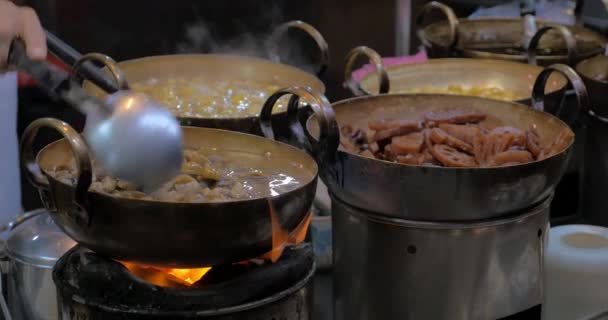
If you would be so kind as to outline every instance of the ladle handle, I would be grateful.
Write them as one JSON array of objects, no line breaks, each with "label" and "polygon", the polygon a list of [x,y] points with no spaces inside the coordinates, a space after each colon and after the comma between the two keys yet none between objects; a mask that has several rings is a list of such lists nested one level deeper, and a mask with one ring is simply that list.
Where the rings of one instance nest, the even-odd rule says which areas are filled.
[{"label": "ladle handle", "polygon": [[425,5],[417,14],[415,18],[415,22],[416,32],[420,40],[425,47],[431,47],[430,41],[426,38],[424,30],[426,26],[424,23],[427,16],[431,11],[437,10],[444,14],[448,21],[449,29],[448,31],[447,48],[451,51],[458,41],[458,19],[453,10],[448,6],[442,3],[436,1],[432,1]]},{"label": "ladle handle", "polygon": [[92,166],[87,147],[83,139],[73,128],[63,121],[51,118],[42,118],[34,121],[26,128],[21,139],[20,146],[20,156],[22,160],[22,166],[27,178],[39,191],[46,208],[50,211],[57,211],[55,199],[47,176],[42,171],[33,152],[33,143],[38,133],[41,128],[50,128],[60,133],[69,145],[75,158],[78,173],[76,179],[75,190],[73,195],[76,208],[72,208],[76,216],[75,218],[84,219],[85,224],[89,222],[84,208],[86,204],[88,190],[92,182]]},{"label": "ladle handle", "polygon": [[[106,73],[91,62],[86,62],[79,67],[82,77],[90,81],[108,93],[113,93],[119,90],[120,86],[105,74]],[[63,41],[48,31],[45,31],[47,38],[47,44],[50,52],[67,64],[71,66],[75,65],[78,61],[82,59],[83,55]]]},{"label": "ladle handle", "polygon": [[345,61],[345,72],[344,74],[345,80],[343,84],[345,88],[349,88],[355,96],[369,95],[372,94],[361,88],[360,83],[353,79],[353,70],[354,64],[359,56],[362,55],[366,56],[374,66],[378,80],[379,93],[384,94],[390,92],[390,82],[381,57],[375,50],[365,46],[360,46],[352,49],[347,55]]},{"label": "ladle handle", "polygon": [[539,111],[546,111],[545,104],[545,90],[547,81],[553,72],[557,72],[563,75],[571,85],[576,96],[577,102],[577,108],[574,115],[564,110],[564,99],[562,99],[562,103],[556,108],[552,108],[552,113],[561,119],[569,125],[572,126],[580,114],[582,112],[586,112],[590,111],[590,104],[587,90],[582,79],[580,77],[573,69],[566,65],[562,64],[555,64],[545,68],[543,71],[541,71],[535,81],[532,92],[532,107]]},{"label": "ladle handle", "polygon": [[[315,93],[307,88],[297,87],[290,87],[279,90],[270,96],[264,104],[260,114],[260,119],[261,129],[263,133],[267,138],[271,139],[275,138],[271,120],[272,111],[278,99],[286,95],[292,95],[288,105],[287,115],[292,136],[289,138],[289,143],[310,153],[324,170],[331,167],[336,161],[336,157],[340,139],[338,126],[336,121],[334,112],[328,100],[324,95]],[[311,136],[309,132],[302,127],[298,117],[298,107],[300,99],[304,99],[310,106],[314,114],[314,118],[317,122],[319,127],[319,137],[317,138]]]},{"label": "ladle handle", "polygon": [[540,43],[540,39],[549,31],[554,30],[558,32],[561,36],[565,42],[567,50],[568,64],[569,65],[573,66],[575,62],[577,55],[577,45],[576,40],[573,35],[571,31],[566,27],[562,26],[548,26],[540,29],[535,34],[530,41],[527,51],[528,63],[533,65],[537,65],[536,51]]},{"label": "ladle handle", "polygon": [[280,62],[279,47],[279,40],[286,35],[286,34],[291,28],[299,29],[307,33],[316,43],[320,51],[320,57],[319,64],[316,71],[316,75],[322,75],[325,71],[329,63],[329,47],[325,39],[319,31],[311,25],[302,21],[297,20],[293,21],[287,22],[278,26],[271,35],[268,42],[268,50],[271,60],[276,62]]}]

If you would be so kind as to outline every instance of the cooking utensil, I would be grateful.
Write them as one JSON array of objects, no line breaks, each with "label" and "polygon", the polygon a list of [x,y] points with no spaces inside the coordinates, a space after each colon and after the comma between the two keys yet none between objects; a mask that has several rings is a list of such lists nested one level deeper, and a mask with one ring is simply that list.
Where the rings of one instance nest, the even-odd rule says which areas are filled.
[{"label": "cooking utensil", "polygon": [[[87,126],[84,133],[90,148],[102,166],[112,175],[152,189],[167,181],[178,173],[182,162],[182,138],[179,124],[171,114],[157,103],[141,94],[137,94],[129,91],[122,91],[109,96],[104,102],[87,94],[68,74],[43,62],[35,62],[29,59],[21,41],[14,41],[9,56],[9,63],[18,69],[31,75],[44,90],[52,97],[62,99],[87,116]],[[122,78],[116,75],[116,81],[120,83]]]},{"label": "cooking utensil", "polygon": [[10,313],[14,319],[50,320],[58,318],[56,290],[52,277],[52,272],[56,261],[76,243],[60,230],[54,223],[45,208],[31,211],[19,216],[14,222],[4,227],[11,230],[15,229],[11,234],[6,243],[7,254],[9,259],[7,272],[8,302]]},{"label": "cooking utensil", "polygon": [[[419,94],[403,94],[370,96],[342,100],[330,106],[326,99],[302,88],[287,88],[274,93],[264,105],[261,115],[262,128],[267,137],[273,137],[269,116],[271,110],[278,98],[289,93],[310,100],[315,114],[308,119],[306,131],[296,123],[292,127],[292,133],[289,142],[309,151],[321,166],[320,175],[334,197],[359,208],[383,215],[415,220],[436,221],[459,221],[484,219],[501,216],[528,208],[548,197],[565,172],[571,152],[570,146],[558,154],[542,160],[520,165],[494,168],[454,168],[409,166],[360,156],[338,147],[340,139],[338,127],[348,124],[355,128],[366,129],[369,122],[382,119],[417,118],[422,113],[441,108],[473,108],[502,120],[504,124],[525,130],[535,123],[545,145],[554,139],[561,130],[570,130],[564,122],[547,113],[537,111],[517,103],[462,96]],[[568,71],[559,66],[552,66],[540,73],[539,80],[535,85],[538,89],[544,88],[549,75],[555,71],[571,76]],[[538,90],[533,101],[537,109],[544,109],[544,92]],[[585,96],[586,92],[575,80],[573,84],[578,94]],[[583,96],[580,106],[587,106]],[[554,110],[560,114],[563,110]]]},{"label": "cooking utensil", "polygon": [[[549,224],[549,205],[551,198],[544,199],[540,204],[516,215],[496,220],[488,220],[464,223],[423,222],[383,216],[377,213],[356,208],[333,195],[332,202],[333,207],[334,310],[335,320],[382,319],[501,319],[528,309],[542,302],[543,249]],[[439,204],[442,199],[436,198],[435,203]]]},{"label": "cooking utensil", "polygon": [[599,55],[585,60],[576,65],[576,70],[583,80],[588,91],[591,105],[593,109],[594,114],[604,117],[608,117],[608,69],[608,57],[604,55]]},{"label": "cooking utensil", "polygon": [[[452,58],[446,59],[432,59],[423,63],[407,64],[385,67],[381,64],[380,56],[373,49],[365,47],[357,47],[350,51],[346,59],[345,78],[352,93],[357,96],[368,95],[375,93],[400,93],[421,88],[447,88],[453,85],[457,85],[467,88],[475,88],[496,87],[520,97],[515,101],[529,105],[531,101],[532,87],[536,78],[543,68],[537,66],[501,60]],[[548,105],[558,105],[566,85],[566,80],[554,74],[549,80],[545,89],[547,93]],[[368,56],[376,68],[376,73],[370,73],[357,83],[352,78],[353,61],[360,55]],[[381,79],[380,91],[377,79]]]},{"label": "cooking utensil", "polygon": [[[325,93],[325,86],[317,77],[297,68],[280,63],[280,41],[288,31],[295,28],[306,32],[315,40],[320,50],[320,63],[318,67],[318,74],[323,73],[329,60],[328,45],[320,33],[312,26],[301,21],[291,21],[281,25],[273,32],[267,45],[271,61],[252,57],[248,57],[225,54],[190,54],[155,56],[123,61],[117,64],[112,63],[110,58],[104,59],[108,70],[115,77],[124,75],[127,80],[131,83],[143,82],[151,79],[190,78],[204,78],[210,81],[242,80],[276,84],[280,86],[292,86],[296,85],[310,88],[321,93]],[[208,118],[200,117],[177,117],[182,125],[191,126],[224,129],[260,135],[258,116],[244,116],[242,117]],[[72,50],[62,50],[74,63],[78,62],[84,67],[81,76],[86,80],[83,85],[86,91],[97,97],[104,97],[104,91],[109,92],[103,82],[98,81],[97,77],[89,78],[90,73],[84,66],[90,65],[86,56],[78,55]],[[288,123],[286,112],[279,112],[274,115],[277,129],[284,136],[289,130],[280,124]],[[82,57],[86,61],[80,61]]]},{"label": "cooking utensil", "polygon": [[[235,262],[257,257],[272,249],[272,234],[271,213],[276,214],[283,229],[292,232],[309,212],[315,194],[318,168],[314,160],[306,153],[293,147],[256,136],[236,132],[205,128],[183,127],[184,146],[193,148],[206,147],[229,151],[231,156],[246,157],[249,166],[263,171],[280,168],[284,173],[297,179],[301,183],[296,189],[272,197],[233,201],[200,203],[169,202],[121,198],[89,191],[92,172],[88,151],[80,136],[68,125],[55,119],[45,118],[34,121],[24,132],[21,144],[21,156],[27,177],[39,190],[44,204],[59,227],[80,244],[102,255],[116,259],[151,265],[181,267],[199,267]],[[62,183],[49,175],[49,171],[58,164],[65,162],[74,157],[79,171],[75,186]],[[34,157],[32,145],[37,132],[41,127],[48,127],[60,132],[66,138],[48,145]]]},{"label": "cooking utensil", "polygon": [[[584,28],[576,26],[563,26],[555,23],[536,21],[539,29],[526,52],[524,42],[525,26],[523,19],[458,19],[450,7],[434,1],[424,6],[416,17],[417,33],[426,49],[429,56],[434,58],[458,56],[463,57],[506,60],[525,62],[529,61],[528,52],[538,56],[538,64],[545,66],[556,63],[569,63],[573,66],[577,62],[603,52],[606,40],[603,36]],[[425,21],[428,14],[435,10],[441,12],[448,20],[425,25]],[[553,27],[548,30],[542,30],[546,27]],[[550,29],[554,32],[547,33]]]},{"label": "cooking utensil", "polygon": [[583,225],[565,225],[552,228],[549,235],[548,246],[545,257],[546,265],[543,311],[543,319],[561,320],[572,319],[584,319],[588,316],[606,310],[605,289],[608,284],[608,229],[599,226]]}]

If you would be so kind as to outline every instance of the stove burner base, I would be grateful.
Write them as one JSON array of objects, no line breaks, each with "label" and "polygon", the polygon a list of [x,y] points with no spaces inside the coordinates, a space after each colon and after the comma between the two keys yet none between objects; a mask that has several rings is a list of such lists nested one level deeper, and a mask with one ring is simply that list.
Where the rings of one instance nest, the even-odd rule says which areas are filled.
[{"label": "stove burner base", "polygon": [[[310,320],[312,301],[312,277],[315,269],[312,248],[308,243],[286,248],[282,257],[276,263],[259,266],[237,273],[219,271],[211,283],[204,283],[205,277],[200,281],[200,285],[189,288],[158,287],[142,280],[133,275],[119,263],[100,256],[82,247],[73,248],[59,260],[54,270],[53,278],[57,287],[61,320],[98,320],[201,319],[226,320],[248,319],[253,320]],[[226,279],[222,279],[222,274],[229,274]]]}]

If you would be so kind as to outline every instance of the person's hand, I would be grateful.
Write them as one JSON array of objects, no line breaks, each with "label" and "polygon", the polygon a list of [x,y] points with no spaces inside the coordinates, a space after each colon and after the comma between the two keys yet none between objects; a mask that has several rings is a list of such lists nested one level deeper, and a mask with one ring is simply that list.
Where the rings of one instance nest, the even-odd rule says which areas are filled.
[{"label": "person's hand", "polygon": [[12,40],[17,37],[21,38],[25,44],[28,56],[32,59],[37,60],[44,60],[47,54],[46,37],[37,15],[34,10],[28,7],[18,7],[12,3],[6,0],[0,0],[0,71],[6,70],[7,64],[7,60],[10,47]]}]

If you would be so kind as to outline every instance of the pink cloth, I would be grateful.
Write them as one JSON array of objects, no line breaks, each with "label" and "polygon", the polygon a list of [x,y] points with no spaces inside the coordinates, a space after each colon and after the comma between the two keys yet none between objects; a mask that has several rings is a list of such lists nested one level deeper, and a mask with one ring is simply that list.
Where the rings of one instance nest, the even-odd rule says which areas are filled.
[{"label": "pink cloth", "polygon": [[[389,66],[408,64],[417,63],[421,63],[429,60],[425,51],[419,51],[416,55],[397,57],[386,57],[382,58],[383,63],[385,67],[391,67]],[[370,64],[366,64],[359,69],[353,71],[353,79],[358,82],[362,80],[366,75],[372,72],[375,72],[375,68]]]}]

